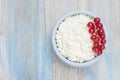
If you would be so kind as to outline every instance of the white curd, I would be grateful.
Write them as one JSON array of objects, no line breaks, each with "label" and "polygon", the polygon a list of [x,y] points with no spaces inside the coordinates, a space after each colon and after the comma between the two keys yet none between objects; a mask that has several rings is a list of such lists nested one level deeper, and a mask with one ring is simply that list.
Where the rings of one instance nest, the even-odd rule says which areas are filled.
[{"label": "white curd", "polygon": [[88,30],[87,23],[93,20],[93,19],[88,16],[84,15],[85,14],[81,14],[79,15],[72,16],[65,18],[66,19],[62,22],[60,23],[62,24],[60,24],[56,33],[56,44],[58,48],[58,49],[62,55],[68,58],[69,60],[77,62],[81,62],[88,61],[94,58],[96,55],[92,50],[93,43],[91,39],[90,38],[91,35],[89,34]]}]

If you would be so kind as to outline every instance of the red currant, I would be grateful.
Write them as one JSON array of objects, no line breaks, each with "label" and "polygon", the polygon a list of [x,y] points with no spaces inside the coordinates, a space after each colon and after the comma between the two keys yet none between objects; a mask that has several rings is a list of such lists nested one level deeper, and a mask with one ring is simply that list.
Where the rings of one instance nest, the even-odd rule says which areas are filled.
[{"label": "red currant", "polygon": [[90,40],[93,40],[97,37],[94,35],[93,34],[90,38],[92,39]]},{"label": "red currant", "polygon": [[104,39],[106,37],[104,36],[106,35],[102,34],[101,33],[100,38]]},{"label": "red currant", "polygon": [[89,31],[90,34],[94,34],[95,33],[95,29],[94,28],[90,28]]},{"label": "red currant", "polygon": [[102,28],[98,30],[98,35],[104,34],[104,30]]},{"label": "red currant", "polygon": [[102,53],[102,50],[100,48],[97,53],[99,55],[103,54]]},{"label": "red currant", "polygon": [[90,28],[94,28],[94,23],[92,22],[90,22],[86,25]]},{"label": "red currant", "polygon": [[92,50],[97,53],[98,53],[99,48],[97,47],[93,47]]},{"label": "red currant", "polygon": [[103,26],[103,24],[102,23],[98,23],[96,24],[97,28],[101,29]]},{"label": "red currant", "polygon": [[99,38],[97,36],[94,40],[94,42],[99,42]]},{"label": "red currant", "polygon": [[99,47],[101,50],[105,49],[105,46],[103,45],[99,45]]},{"label": "red currant", "polygon": [[101,43],[104,44],[106,43],[106,40],[105,39],[101,39]]},{"label": "red currant", "polygon": [[94,42],[93,45],[94,47],[98,47],[99,45],[99,43],[98,42]]},{"label": "red currant", "polygon": [[95,19],[94,17],[94,22],[96,23],[100,23],[100,18],[96,17]]}]

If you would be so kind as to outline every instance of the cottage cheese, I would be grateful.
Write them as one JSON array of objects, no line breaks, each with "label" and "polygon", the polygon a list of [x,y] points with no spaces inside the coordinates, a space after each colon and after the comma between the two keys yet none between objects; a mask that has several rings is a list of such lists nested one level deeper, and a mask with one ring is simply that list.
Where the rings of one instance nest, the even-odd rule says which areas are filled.
[{"label": "cottage cheese", "polygon": [[93,43],[91,39],[90,38],[91,35],[89,34],[88,30],[87,23],[93,20],[93,19],[88,16],[87,16],[83,14],[79,14],[81,15],[77,15],[68,17],[60,24],[56,33],[56,44],[58,48],[58,49],[62,55],[68,58],[69,60],[77,62],[81,62],[88,61],[94,58],[96,55],[92,50]]}]

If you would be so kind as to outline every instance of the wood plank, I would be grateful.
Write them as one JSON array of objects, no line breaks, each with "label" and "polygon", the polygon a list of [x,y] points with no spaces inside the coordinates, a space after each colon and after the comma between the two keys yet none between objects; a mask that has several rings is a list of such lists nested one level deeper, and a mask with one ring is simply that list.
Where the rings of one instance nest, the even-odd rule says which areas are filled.
[{"label": "wood plank", "polygon": [[[6,2],[3,1],[5,0],[2,0],[2,8],[1,6],[2,11],[1,24],[5,30],[5,34],[4,38],[6,39],[2,40],[3,42],[4,40],[4,45],[1,41],[1,45],[0,50],[2,50],[0,55],[1,55],[0,59],[2,59],[2,63],[6,64],[6,67],[9,69],[4,68],[6,69],[1,68],[4,65],[0,64],[0,74],[1,74],[0,78],[3,80],[40,80],[45,78],[47,73],[47,71],[46,69],[50,67],[46,64],[44,66],[44,61],[47,57],[45,56],[49,56],[48,57],[50,56],[45,54],[47,53],[44,53],[46,49],[45,41],[44,32],[41,32],[45,30],[43,25],[44,23],[42,22],[43,18],[42,15],[44,14],[38,14],[43,11],[43,6],[41,7],[38,5],[43,5],[43,1],[35,0],[6,0]],[[10,72],[6,78],[5,75],[9,72],[1,73],[5,71],[4,70]],[[51,58],[45,61],[48,63]],[[4,7],[4,3],[6,3],[7,7]],[[3,53],[3,48],[5,49]],[[45,75],[45,76],[42,75],[46,74]],[[40,21],[41,19],[41,23]],[[6,50],[6,54],[5,52]],[[10,75],[10,79],[9,77]],[[13,75],[13,79],[12,77]],[[2,22],[3,21],[5,22]]]},{"label": "wood plank", "polygon": [[1,0],[0,3],[0,80],[6,80],[13,79],[14,80],[11,74],[10,73],[8,63],[7,53],[6,51],[5,38],[6,40],[5,35],[6,35],[5,32],[5,26],[7,26],[7,18],[8,20],[7,15],[7,1],[5,0]]}]

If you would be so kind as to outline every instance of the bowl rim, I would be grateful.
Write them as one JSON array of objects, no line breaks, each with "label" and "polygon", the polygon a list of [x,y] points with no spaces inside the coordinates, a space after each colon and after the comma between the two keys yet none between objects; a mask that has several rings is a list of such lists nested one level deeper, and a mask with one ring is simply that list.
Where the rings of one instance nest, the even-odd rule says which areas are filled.
[{"label": "bowl rim", "polygon": [[[77,11],[73,11],[71,12],[66,14],[59,19],[55,25],[52,33],[52,42],[53,48],[57,56],[65,63],[74,67],[83,67],[88,66],[98,61],[98,60],[103,54],[96,57],[89,61],[83,63],[79,63],[71,61],[67,59],[59,52],[57,47],[56,44],[55,37],[57,29],[62,21],[66,18],[72,15],[77,14],[83,14],[90,15],[94,17],[98,17],[96,15],[88,11],[84,11],[76,10]],[[106,31],[104,27],[105,33],[106,35]],[[102,21],[101,22],[104,24]]]}]

